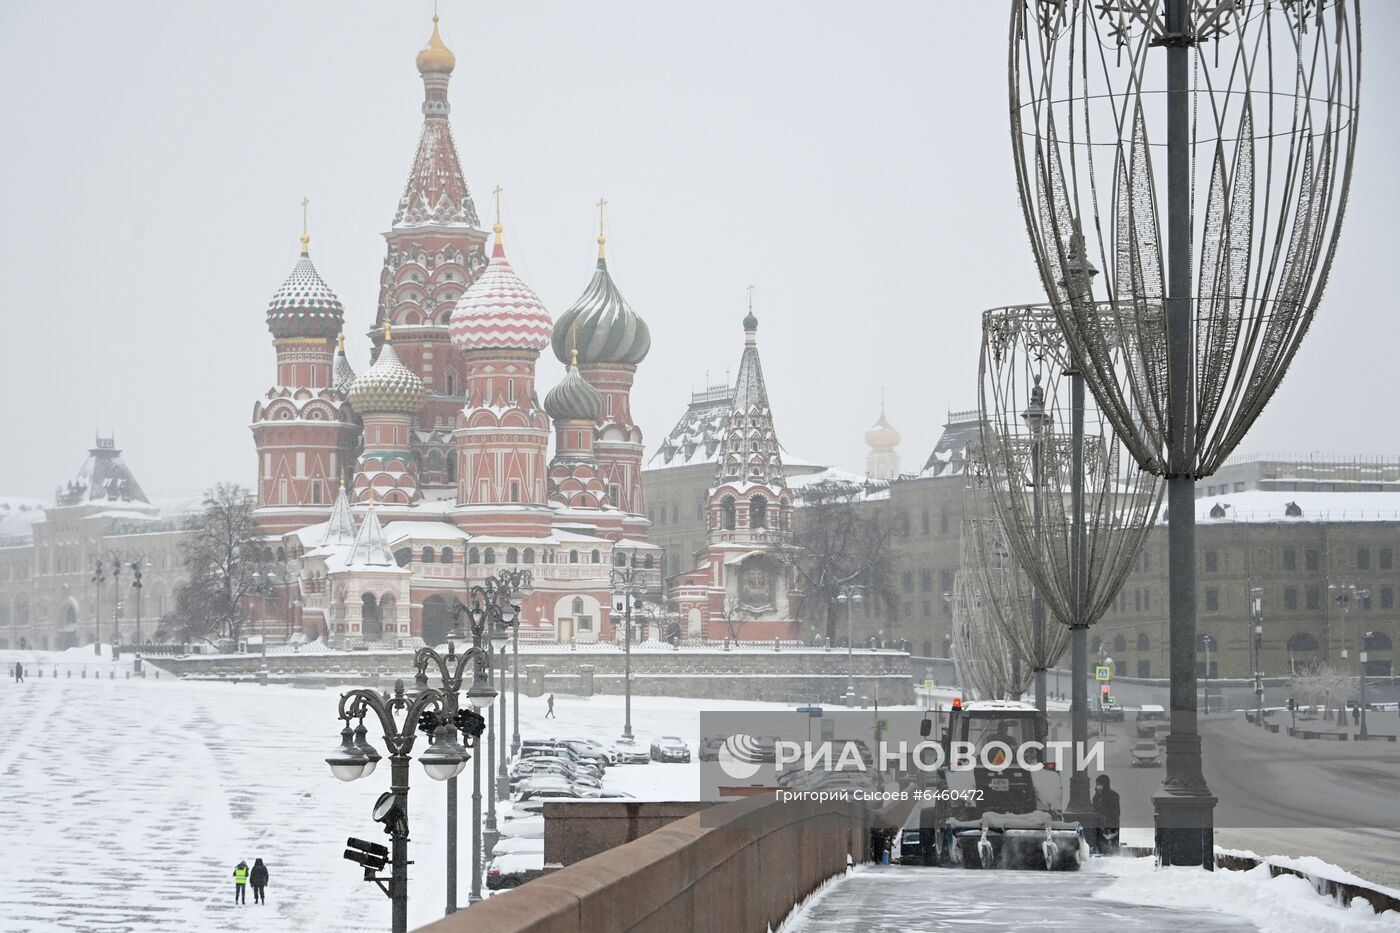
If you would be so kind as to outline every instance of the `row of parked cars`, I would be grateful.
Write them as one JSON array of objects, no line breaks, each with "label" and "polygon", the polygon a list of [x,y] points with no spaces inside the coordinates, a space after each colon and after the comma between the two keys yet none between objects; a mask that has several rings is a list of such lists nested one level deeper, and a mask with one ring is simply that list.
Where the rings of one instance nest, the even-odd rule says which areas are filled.
[{"label": "row of parked cars", "polygon": [[526,739],[522,744],[518,755],[507,767],[512,799],[503,809],[498,824],[502,837],[493,848],[485,876],[486,885],[491,891],[512,888],[544,873],[543,842],[543,804],[548,800],[631,799],[631,794],[605,786],[605,774],[610,767],[625,764],[644,764],[653,761],[690,762],[691,750],[681,738],[670,736],[656,739],[649,747],[633,739],[621,739],[608,743],[589,738],[563,737]]}]

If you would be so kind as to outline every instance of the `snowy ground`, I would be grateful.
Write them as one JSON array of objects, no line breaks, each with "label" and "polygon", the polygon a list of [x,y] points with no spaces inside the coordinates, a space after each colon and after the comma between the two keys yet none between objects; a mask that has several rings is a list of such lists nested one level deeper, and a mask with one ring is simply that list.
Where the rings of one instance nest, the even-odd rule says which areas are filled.
[{"label": "snowy ground", "polygon": [[[264,931],[382,931],[389,922],[389,901],[341,857],[346,837],[383,838],[369,814],[373,800],[388,787],[387,767],[354,784],[335,781],[322,759],[339,740],[335,690],[125,678],[30,678],[24,683],[0,682],[0,802],[7,834],[0,852],[0,932],[99,931],[110,933],[241,930],[252,924]],[[445,785],[432,781],[415,763],[411,779],[410,926],[440,918],[445,900]],[[621,734],[622,697],[578,698],[562,695],[556,699],[557,720],[543,721],[544,700],[524,700],[520,728],[524,737],[573,734],[609,739]],[[652,764],[610,768],[605,784],[656,800],[698,796],[698,766]],[[634,729],[642,743],[659,734],[696,735],[699,711],[717,705],[703,700],[638,698],[633,705]],[[267,906],[234,907],[231,873],[236,862],[263,857],[271,871]],[[459,890],[463,903],[470,884],[468,808],[464,801]],[[735,708],[774,709],[770,704],[725,704]]]},{"label": "snowy ground", "polygon": [[1269,878],[1266,868],[1247,872],[1209,872],[1184,868],[1157,870],[1150,858],[1095,859],[1077,873],[975,871],[895,866],[868,866],[824,887],[786,921],[779,933],[843,933],[854,928],[867,933],[934,933],[972,929],[994,933],[1032,929],[1076,931],[1093,930],[1222,933],[1297,933],[1376,933],[1400,930],[1400,917],[1392,913],[1377,915],[1366,905],[1355,902],[1346,910],[1315,894],[1307,881],[1292,877]]}]

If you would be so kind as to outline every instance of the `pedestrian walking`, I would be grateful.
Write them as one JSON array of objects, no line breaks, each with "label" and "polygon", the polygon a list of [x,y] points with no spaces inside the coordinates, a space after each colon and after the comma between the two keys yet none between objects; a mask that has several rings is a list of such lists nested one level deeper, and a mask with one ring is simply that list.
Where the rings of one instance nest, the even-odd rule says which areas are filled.
[{"label": "pedestrian walking", "polygon": [[15,666],[14,673],[15,681],[21,684],[24,680],[24,670],[22,662],[17,661]]},{"label": "pedestrian walking", "polygon": [[235,903],[241,903],[246,905],[246,886],[248,881],[249,871],[246,861],[240,860],[233,872],[235,884]]},{"label": "pedestrian walking", "polygon": [[554,708],[555,698],[552,692],[547,698],[547,712],[545,718],[556,718]]},{"label": "pedestrian walking", "polygon": [[1117,853],[1120,828],[1120,801],[1119,794],[1111,788],[1110,777],[1101,773],[1096,780],[1096,790],[1091,802],[1097,817],[1097,825],[1094,835],[1095,842],[1094,850],[1100,854],[1109,855]]},{"label": "pedestrian walking", "polygon": [[265,890],[268,880],[268,871],[262,859],[257,857],[249,875],[249,880],[253,889],[255,904],[265,904]]},{"label": "pedestrian walking", "polygon": [[1360,724],[1361,712],[1359,703],[1352,706],[1352,717],[1353,725],[1359,727]]}]

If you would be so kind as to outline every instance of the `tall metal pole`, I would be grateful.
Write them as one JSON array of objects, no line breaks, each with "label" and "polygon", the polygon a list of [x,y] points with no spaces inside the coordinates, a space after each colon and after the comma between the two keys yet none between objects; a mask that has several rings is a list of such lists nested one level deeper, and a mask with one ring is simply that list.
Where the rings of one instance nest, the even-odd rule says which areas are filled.
[{"label": "tall metal pole", "polygon": [[499,722],[499,764],[497,778],[496,796],[503,801],[509,797],[509,786],[507,748],[507,700],[506,671],[508,656],[503,646],[499,657],[500,675],[500,687],[498,694],[500,699]]},{"label": "tall metal pole", "polygon": [[104,580],[102,569],[102,558],[97,558],[96,567],[92,581],[94,585],[94,653],[100,657],[100,595],[101,585]]},{"label": "tall metal pole", "polygon": [[[493,704],[487,711],[487,731],[482,737],[485,741],[488,758],[485,775],[487,806],[483,851],[478,853],[478,859],[483,852],[489,852],[499,839],[496,817],[496,795],[495,790],[496,770],[495,766],[497,734],[504,730],[497,727],[497,718],[501,715],[503,724],[503,709],[498,709],[500,704]],[[493,651],[488,657],[487,676],[494,685],[494,667],[495,659]]]},{"label": "tall metal pole", "polygon": [[1075,765],[1070,776],[1070,792],[1066,815],[1068,819],[1086,822],[1094,817],[1088,775],[1078,764],[1078,758],[1088,741],[1087,601],[1088,589],[1086,529],[1084,518],[1084,418],[1085,400],[1083,375],[1077,370],[1069,370],[1071,393],[1071,509],[1072,513],[1071,558],[1071,574],[1074,596],[1074,615],[1071,626],[1071,726]]},{"label": "tall metal pole", "polygon": [[112,638],[114,647],[120,644],[120,612],[121,608],[120,587],[119,581],[121,568],[121,557],[114,557],[112,574],[114,594],[112,611],[113,615]]},{"label": "tall metal pole", "polygon": [[1251,619],[1252,631],[1251,635],[1252,655],[1254,662],[1254,675],[1256,702],[1256,724],[1262,728],[1264,724],[1262,711],[1263,697],[1262,630],[1262,599],[1263,589],[1256,579],[1251,586]]},{"label": "tall metal pole", "polygon": [[854,671],[853,658],[853,617],[854,591],[848,593],[846,601],[848,629],[848,683],[846,693],[846,704],[847,708],[853,708],[855,704]]},{"label": "tall metal pole", "polygon": [[400,817],[391,834],[392,877],[389,882],[391,901],[391,933],[408,933],[408,834],[408,790],[410,758],[406,751],[396,751],[390,755],[391,767],[391,792],[394,794]]},{"label": "tall metal pole", "polygon": [[[1041,441],[1038,426],[1031,446],[1032,466],[1034,482],[1033,517],[1033,531],[1037,554],[1042,554],[1041,453]],[[1039,587],[1032,591],[1032,633],[1035,656],[1043,665],[1045,657],[1045,619],[1044,606]],[[1035,689],[1037,710],[1042,713],[1047,712],[1047,683],[1045,666],[1040,666],[1035,670]]]},{"label": "tall metal pole", "polygon": [[[473,776],[472,807],[472,883],[469,898],[469,904],[473,904],[481,900],[482,865],[481,860],[482,849],[481,796],[481,757],[478,743],[478,753],[472,756]],[[481,626],[473,625],[473,644],[477,649],[481,649],[482,631]],[[488,742],[490,737],[484,735]]]},{"label": "tall metal pole", "polygon": [[1213,808],[1215,803],[1202,774],[1201,743],[1197,728],[1195,650],[1196,641],[1195,453],[1196,415],[1193,394],[1193,319],[1191,303],[1191,171],[1190,50],[1194,42],[1188,24],[1188,0],[1166,0],[1166,34],[1162,39],[1167,59],[1167,173],[1168,285],[1165,305],[1167,345],[1169,440],[1167,475],[1170,627],[1170,732],[1166,741],[1166,775],[1154,798],[1156,851],[1159,864],[1213,867]]},{"label": "tall metal pole", "polygon": [[445,916],[457,912],[458,845],[458,815],[457,778],[453,776],[447,780],[447,820],[446,843],[446,897]]},{"label": "tall metal pole", "polygon": [[514,704],[512,709],[513,715],[512,755],[518,755],[521,743],[519,728],[519,707],[520,703],[519,688],[519,666],[518,651],[519,621],[512,630],[512,664],[513,696]]},{"label": "tall metal pole", "polygon": [[622,588],[625,602],[624,615],[624,638],[625,660],[624,680],[625,684],[625,720],[622,738],[627,739],[633,739],[631,715],[631,675],[630,652],[632,621],[632,607],[633,597],[630,582]]}]

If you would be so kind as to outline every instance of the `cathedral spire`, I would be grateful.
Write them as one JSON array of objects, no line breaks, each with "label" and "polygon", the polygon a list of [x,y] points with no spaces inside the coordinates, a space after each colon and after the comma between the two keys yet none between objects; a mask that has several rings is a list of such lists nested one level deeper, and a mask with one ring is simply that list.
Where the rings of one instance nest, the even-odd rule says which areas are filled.
[{"label": "cathedral spire", "polygon": [[433,19],[433,30],[426,47],[417,54],[416,63],[424,84],[424,125],[408,182],[393,223],[395,228],[425,224],[479,226],[479,219],[464,178],[448,120],[449,113],[448,88],[456,57],[442,40],[436,14]]}]

